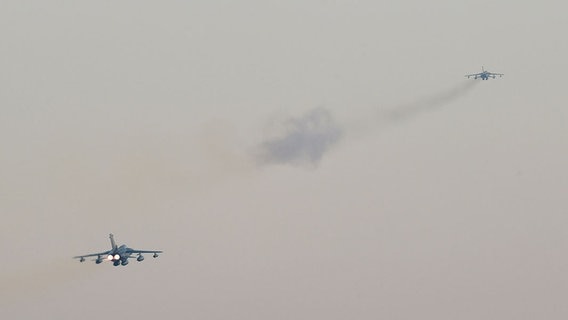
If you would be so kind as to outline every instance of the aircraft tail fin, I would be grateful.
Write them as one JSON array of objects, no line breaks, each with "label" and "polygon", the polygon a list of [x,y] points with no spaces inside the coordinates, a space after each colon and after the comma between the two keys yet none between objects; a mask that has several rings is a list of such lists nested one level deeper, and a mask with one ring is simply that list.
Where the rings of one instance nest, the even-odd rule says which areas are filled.
[{"label": "aircraft tail fin", "polygon": [[111,234],[113,233],[109,234],[109,236],[111,244],[113,250],[117,248],[117,246],[115,242],[113,234]]}]

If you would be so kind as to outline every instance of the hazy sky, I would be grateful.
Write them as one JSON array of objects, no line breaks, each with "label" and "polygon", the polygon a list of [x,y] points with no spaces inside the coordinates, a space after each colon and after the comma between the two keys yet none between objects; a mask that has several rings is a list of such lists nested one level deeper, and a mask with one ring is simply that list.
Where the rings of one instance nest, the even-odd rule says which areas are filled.
[{"label": "hazy sky", "polygon": [[[5,1],[0,1],[0,253],[0,319],[98,319],[103,316],[127,319],[185,318],[190,319],[566,319],[568,315],[568,196],[568,142],[566,76],[568,72],[567,5],[561,1],[362,1],[333,0],[271,1]],[[107,250],[109,233],[133,248],[165,250],[160,258],[118,267],[73,261],[71,256]],[[502,79],[475,82],[462,76],[482,68],[506,74]]]}]

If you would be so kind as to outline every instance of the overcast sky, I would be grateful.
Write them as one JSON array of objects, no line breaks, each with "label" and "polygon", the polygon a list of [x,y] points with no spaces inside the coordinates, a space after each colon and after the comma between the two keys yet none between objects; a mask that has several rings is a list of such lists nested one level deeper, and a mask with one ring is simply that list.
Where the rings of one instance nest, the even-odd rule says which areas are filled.
[{"label": "overcast sky", "polygon": [[[98,319],[102,316],[129,319],[183,318],[194,319],[567,319],[568,217],[568,142],[566,76],[568,72],[567,5],[561,1],[349,1],[345,0],[259,1],[4,1],[0,2],[0,248],[0,318],[11,319]],[[108,250],[111,231],[118,243],[141,249],[164,250],[163,256],[122,267],[75,262],[71,256]],[[482,66],[505,77],[488,81],[467,80],[463,74],[479,72]]]}]

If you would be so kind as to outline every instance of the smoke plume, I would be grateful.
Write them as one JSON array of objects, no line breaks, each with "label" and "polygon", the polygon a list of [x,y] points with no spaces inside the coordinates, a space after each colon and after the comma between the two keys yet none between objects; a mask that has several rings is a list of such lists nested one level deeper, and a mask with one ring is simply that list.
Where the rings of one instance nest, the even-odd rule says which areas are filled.
[{"label": "smoke plume", "polygon": [[452,102],[468,93],[478,82],[476,81],[469,81],[434,95],[423,98],[411,103],[402,105],[396,108],[384,111],[383,117],[386,122],[397,122],[406,120],[422,113],[440,108]]},{"label": "smoke plume", "polygon": [[302,116],[298,118],[289,118],[283,122],[283,133],[276,137],[270,138],[260,143],[256,158],[257,162],[262,165],[269,164],[317,165],[325,153],[339,140],[342,135],[342,130],[333,118],[329,110],[320,107],[313,109]]},{"label": "smoke plume", "polygon": [[[337,123],[329,110],[321,107],[311,110],[300,117],[290,117],[280,123],[281,129],[280,133],[264,140],[259,145],[254,156],[258,165],[277,164],[286,164],[316,166],[328,150],[339,141],[345,132]],[[431,111],[445,106],[468,93],[477,83],[476,81],[469,81],[438,93],[398,107],[381,111],[380,118],[372,123],[366,123],[376,128],[382,125],[394,124],[411,118],[425,112]],[[364,118],[360,118],[353,126],[353,130],[360,130],[366,127]]]}]

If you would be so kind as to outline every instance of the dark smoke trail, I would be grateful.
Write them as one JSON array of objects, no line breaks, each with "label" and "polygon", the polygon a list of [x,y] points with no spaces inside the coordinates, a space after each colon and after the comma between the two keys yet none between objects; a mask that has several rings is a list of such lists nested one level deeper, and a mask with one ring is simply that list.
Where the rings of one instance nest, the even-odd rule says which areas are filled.
[{"label": "dark smoke trail", "polygon": [[[283,122],[284,133],[276,137],[266,139],[260,143],[254,156],[258,165],[275,164],[309,165],[313,166],[317,165],[324,155],[343,135],[343,129],[337,124],[329,111],[324,108],[316,108],[297,118],[289,118]],[[434,95],[420,99],[414,102],[402,105],[396,108],[382,111],[381,118],[373,123],[366,123],[374,127],[381,124],[388,124],[403,121],[422,113],[440,108],[454,101],[469,92],[478,82],[470,81]],[[365,119],[358,119],[352,129],[365,130]]]},{"label": "dark smoke trail", "polygon": [[310,111],[301,117],[297,118],[289,118],[283,122],[285,131],[281,136],[263,141],[259,146],[259,150],[256,156],[257,162],[262,165],[269,164],[317,165],[326,151],[339,140],[342,134],[342,130],[334,120],[330,112],[324,108],[317,108]]},{"label": "dark smoke trail", "polygon": [[432,96],[426,97],[412,103],[406,104],[390,110],[383,111],[385,120],[395,122],[406,120],[419,114],[425,112],[440,108],[461,97],[470,91],[478,82],[476,81],[469,81]]}]

